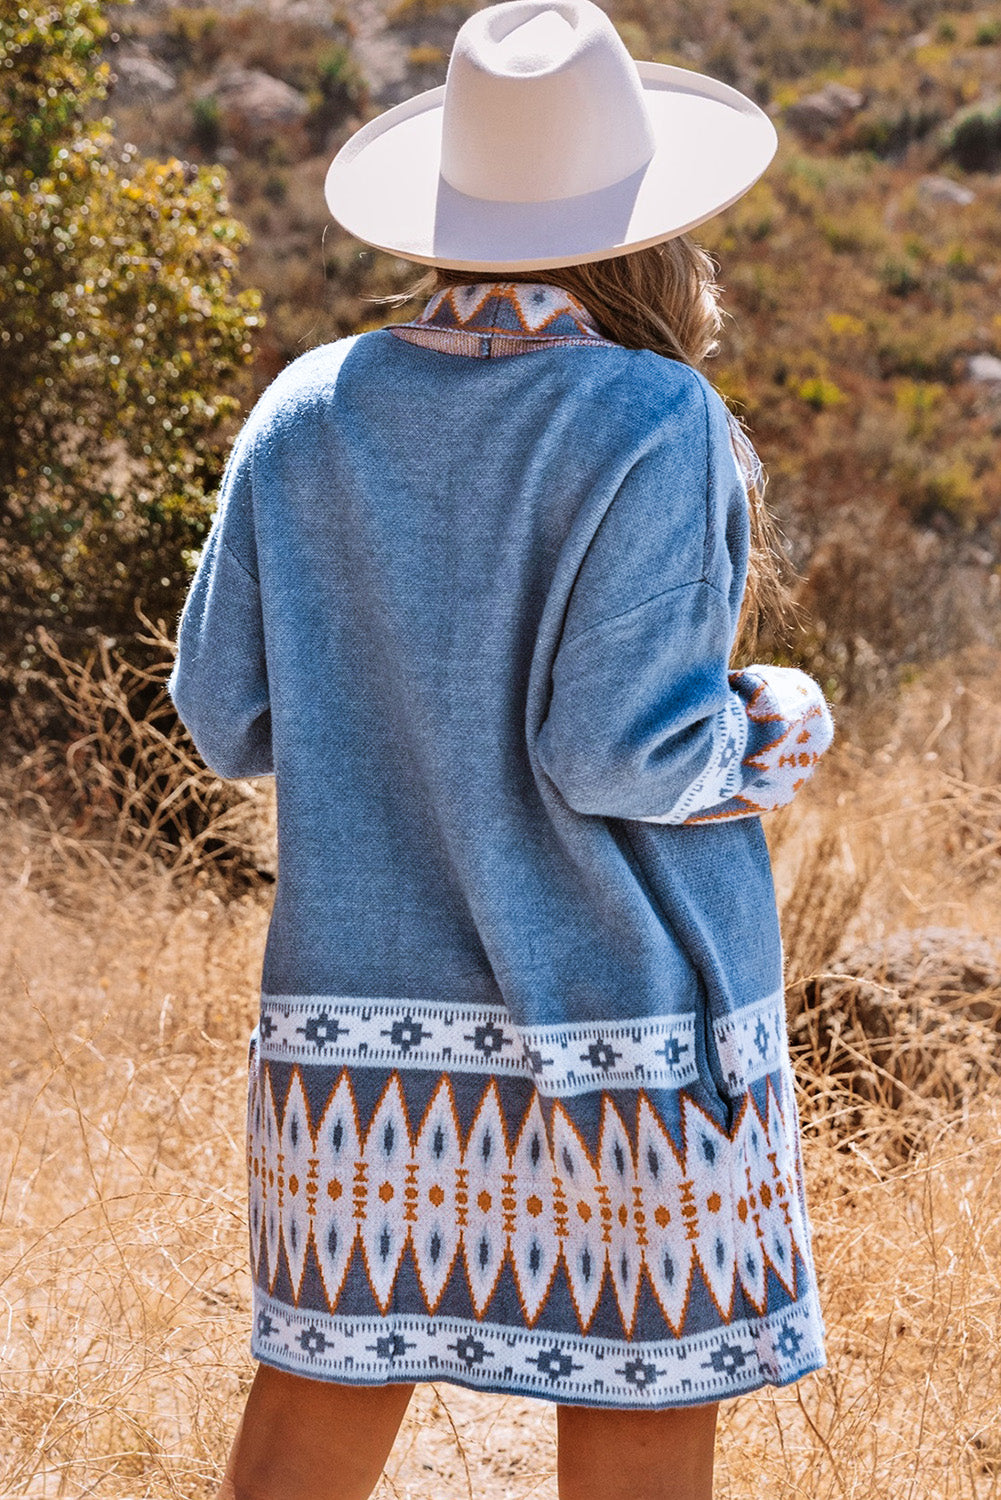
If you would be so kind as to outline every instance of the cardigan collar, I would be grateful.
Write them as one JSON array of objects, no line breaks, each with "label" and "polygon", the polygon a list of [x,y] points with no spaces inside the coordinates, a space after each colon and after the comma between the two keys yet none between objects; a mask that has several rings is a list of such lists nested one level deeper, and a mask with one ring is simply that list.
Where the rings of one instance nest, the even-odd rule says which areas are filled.
[{"label": "cardigan collar", "polygon": [[610,344],[600,333],[594,320],[580,301],[564,289],[545,283],[489,281],[451,286],[435,294],[416,318],[405,324],[393,325],[389,331],[406,341],[441,350],[480,357],[520,353],[559,345]]}]

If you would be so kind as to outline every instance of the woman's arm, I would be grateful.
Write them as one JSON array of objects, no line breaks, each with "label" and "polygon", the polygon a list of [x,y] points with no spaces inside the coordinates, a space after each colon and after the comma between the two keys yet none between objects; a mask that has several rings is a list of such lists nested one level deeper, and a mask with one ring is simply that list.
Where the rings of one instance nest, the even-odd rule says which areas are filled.
[{"label": "woman's arm", "polygon": [[709,585],[701,582],[679,587],[561,645],[554,668],[552,698],[535,746],[542,768],[572,809],[589,814],[677,824],[753,815],[786,804],[812,772],[834,735],[830,714],[817,683],[797,669],[760,664],[731,674],[726,666],[731,637],[728,601]]},{"label": "woman's arm", "polygon": [[831,717],[818,684],[797,669],[756,664],[740,671],[728,670],[748,550],[747,492],[734,462],[725,407],[704,381],[682,366],[672,373],[674,383],[660,438],[630,471],[604,517],[574,582],[561,642],[552,667],[549,709],[534,741],[538,764],[572,809],[587,814],[678,824],[751,816],[787,803],[810,774],[834,735]]},{"label": "woman's arm", "polygon": [[252,505],[253,443],[246,426],[234,446],[222,481],[217,512],[186,601],[180,623],[176,659],[168,684],[169,693],[204,762],[218,775],[225,778],[255,777],[273,773],[270,707]]},{"label": "woman's arm", "polygon": [[830,711],[818,683],[800,670],[766,663],[729,672],[729,684],[740,705],[728,705],[726,718],[736,726],[733,744],[728,744],[721,758],[712,755],[703,773],[684,791],[678,803],[668,814],[646,818],[652,822],[696,824],[759,815],[787,804],[807,781],[833,740],[834,728]]}]

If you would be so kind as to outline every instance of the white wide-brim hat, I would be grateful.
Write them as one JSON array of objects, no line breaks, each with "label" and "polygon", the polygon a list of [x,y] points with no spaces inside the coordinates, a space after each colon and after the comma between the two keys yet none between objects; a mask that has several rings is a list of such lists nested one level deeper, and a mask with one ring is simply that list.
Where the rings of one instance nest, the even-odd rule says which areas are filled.
[{"label": "white wide-brim hat", "polygon": [[737,200],[765,170],[778,145],[774,125],[756,104],[734,88],[684,68],[632,60],[607,15],[590,0],[509,0],[474,13],[457,33],[444,86],[425,92],[387,111],[358,131],[335,156],[326,176],[325,193],[329,210],[342,227],[365,242],[417,262],[473,271],[537,269],[604,259],[665,240],[694,228]]}]

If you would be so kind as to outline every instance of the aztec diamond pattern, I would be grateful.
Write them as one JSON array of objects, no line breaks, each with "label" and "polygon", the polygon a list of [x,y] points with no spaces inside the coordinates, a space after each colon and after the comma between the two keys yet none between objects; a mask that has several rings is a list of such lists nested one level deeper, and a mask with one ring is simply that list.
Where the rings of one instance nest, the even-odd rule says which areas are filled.
[{"label": "aztec diamond pattern", "polygon": [[586,308],[571,293],[544,283],[485,282],[446,288],[432,297],[419,316],[410,322],[391,326],[390,333],[406,341],[454,353],[482,357],[525,353],[548,347],[586,343],[616,347],[604,339]]},{"label": "aztec diamond pattern", "polygon": [[748,1091],[733,1129],[725,1132],[690,1095],[682,1093],[680,1141],[666,1128],[652,1100],[640,1091],[634,1118],[624,1119],[610,1095],[602,1095],[597,1150],[588,1150],[567,1106],[557,1100],[545,1115],[535,1092],[521,1120],[506,1119],[495,1079],[484,1082],[470,1129],[461,1129],[451,1077],[442,1075],[420,1120],[410,1119],[398,1074],[391,1073],[368,1123],[363,1126],[351,1077],[341,1070],[318,1118],[312,1119],[301,1068],[293,1066],[279,1098],[271,1066],[258,1060],[252,1068],[248,1139],[252,1257],[259,1285],[273,1292],[284,1254],[297,1306],[308,1248],[315,1252],[328,1309],[334,1313],[357,1246],[374,1301],[384,1313],[391,1306],[402,1258],[410,1250],[428,1315],[434,1314],[455,1264],[461,1260],[477,1319],[486,1317],[505,1262],[513,1272],[525,1327],[535,1324],[562,1262],[581,1333],[588,1331],[607,1276],[626,1338],[633,1332],[641,1283],[646,1281],[672,1334],[679,1336],[685,1325],[693,1273],[698,1268],[722,1323],[731,1319],[737,1289],[761,1316],[767,1311],[767,1276],[772,1272],[791,1300],[797,1298],[796,1258],[809,1265],[808,1231],[803,1216],[794,1118],[769,1077],[763,1109]]}]

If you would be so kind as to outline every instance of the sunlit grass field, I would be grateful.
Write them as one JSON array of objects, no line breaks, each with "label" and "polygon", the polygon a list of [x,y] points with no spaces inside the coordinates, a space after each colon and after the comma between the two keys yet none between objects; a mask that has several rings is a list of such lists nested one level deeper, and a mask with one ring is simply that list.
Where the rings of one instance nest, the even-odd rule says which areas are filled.
[{"label": "sunlit grass field", "polygon": [[[792,1386],[723,1404],[717,1458],[719,1500],[986,1500],[1001,1493],[1001,1180],[1001,979],[997,934],[1001,730],[996,680],[979,677],[960,691],[930,679],[906,696],[900,720],[840,747],[812,789],[769,825],[785,921],[791,1033],[796,1054],[809,1197],[828,1338],[829,1368]],[[151,861],[108,860],[98,847],[8,816],[2,838],[2,1112],[0,1116],[0,1496],[210,1497],[254,1366],[248,1354],[250,1299],[244,1183],[245,1061],[267,916],[267,890],[227,897],[207,869],[174,876]],[[379,1498],[556,1497],[554,1415],[544,1402],[479,1396],[445,1385],[420,1388],[379,1492]],[[906,933],[913,962],[879,962]],[[879,1035],[866,1034],[876,1010],[887,1019]]]}]

